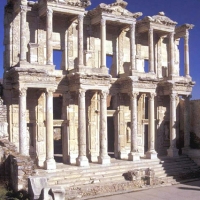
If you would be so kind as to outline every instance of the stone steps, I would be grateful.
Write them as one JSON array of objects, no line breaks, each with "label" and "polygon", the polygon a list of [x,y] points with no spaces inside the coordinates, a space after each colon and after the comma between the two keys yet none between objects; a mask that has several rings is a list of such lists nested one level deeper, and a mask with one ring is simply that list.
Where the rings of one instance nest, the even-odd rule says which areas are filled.
[{"label": "stone steps", "polygon": [[48,186],[51,187],[56,186],[63,187],[66,192],[66,199],[75,199],[78,197],[84,197],[92,195],[96,195],[102,193],[113,192],[131,190],[136,187],[132,181],[127,181],[123,175],[123,174],[135,169],[141,169],[145,170],[148,168],[154,169],[156,180],[158,180],[159,185],[167,185],[176,184],[183,180],[184,178],[187,179],[187,174],[194,173],[200,169],[191,159],[186,156],[180,156],[179,158],[173,159],[165,157],[155,160],[140,159],[142,161],[132,162],[128,161],[116,160],[112,159],[110,165],[103,166],[98,164],[90,164],[90,167],[81,167],[59,164],[57,170],[51,170],[47,171],[41,170],[37,170],[37,176],[44,175],[48,177]]}]

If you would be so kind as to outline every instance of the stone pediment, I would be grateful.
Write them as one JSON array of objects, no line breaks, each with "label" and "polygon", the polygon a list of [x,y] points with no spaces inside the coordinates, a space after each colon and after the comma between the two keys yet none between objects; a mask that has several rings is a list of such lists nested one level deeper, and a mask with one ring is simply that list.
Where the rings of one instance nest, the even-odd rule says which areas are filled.
[{"label": "stone pediment", "polygon": [[152,16],[148,16],[142,19],[140,22],[141,23],[153,22],[153,23],[166,25],[170,26],[174,26],[178,23],[174,21],[169,18],[170,17],[165,16],[165,13],[163,12],[159,12],[158,14],[151,17]]},{"label": "stone pediment", "polygon": [[122,0],[116,0],[116,2],[111,4],[109,4],[101,3],[98,7],[91,11],[89,11],[89,14],[93,16],[97,15],[101,13],[105,13],[112,14],[118,16],[132,17],[136,18],[142,16],[142,14],[141,12],[133,13],[127,10],[126,7],[128,3]]}]

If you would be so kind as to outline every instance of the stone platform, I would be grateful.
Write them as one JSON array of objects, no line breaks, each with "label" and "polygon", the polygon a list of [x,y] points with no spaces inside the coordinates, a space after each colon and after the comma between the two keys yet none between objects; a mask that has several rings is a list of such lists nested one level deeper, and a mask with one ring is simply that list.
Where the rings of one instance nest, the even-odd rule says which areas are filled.
[{"label": "stone platform", "polygon": [[[185,156],[180,156],[176,158],[163,157],[156,160],[142,159],[139,161],[130,162],[132,161],[111,159],[111,163],[109,165],[103,166],[99,164],[90,163],[89,167],[80,167],[58,163],[57,164],[57,170],[46,170],[38,169],[36,174],[33,178],[41,177],[46,178],[46,185],[43,186],[46,188],[60,188],[61,191],[65,190],[65,199],[86,199],[90,197],[94,197],[102,194],[106,194],[118,192],[122,192],[133,190],[137,188],[144,188],[157,185],[161,186],[174,184],[182,180],[190,179],[199,176],[199,168],[189,157]],[[131,170],[146,170],[148,169],[153,170],[155,179],[150,186],[141,180],[133,181],[126,180],[126,173]]]}]

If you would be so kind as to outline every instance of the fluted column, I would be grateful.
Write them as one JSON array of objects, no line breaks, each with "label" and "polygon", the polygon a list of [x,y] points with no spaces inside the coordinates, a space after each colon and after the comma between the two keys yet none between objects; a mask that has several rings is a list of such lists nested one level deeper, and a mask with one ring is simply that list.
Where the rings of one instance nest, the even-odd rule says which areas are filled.
[{"label": "fluted column", "polygon": [[174,32],[171,32],[169,35],[169,45],[170,49],[169,47],[170,62],[170,75],[173,76],[175,75],[175,71],[174,60]]},{"label": "fluted column", "polygon": [[129,94],[131,98],[130,99],[131,115],[131,150],[128,157],[128,160],[132,161],[139,160],[140,160],[139,153],[138,155],[137,138],[137,131],[138,133],[137,124],[137,99],[138,93],[131,92],[130,94]]},{"label": "fluted column", "polygon": [[189,66],[189,32],[190,31],[186,30],[186,33],[184,37],[184,60],[185,74],[186,77],[190,77]]},{"label": "fluted column", "polygon": [[47,58],[46,63],[48,65],[53,65],[53,50],[52,41],[53,25],[53,10],[49,8],[47,8],[46,21],[46,60]]},{"label": "fluted column", "polygon": [[106,67],[106,19],[102,18],[100,24],[101,22],[100,28],[101,26],[101,68]]},{"label": "fluted column", "polygon": [[107,137],[107,99],[108,91],[101,91],[100,102],[100,154],[98,158],[98,162],[101,164],[109,164],[110,162],[110,157],[108,155],[108,149],[107,142],[108,144]]},{"label": "fluted column", "polygon": [[86,91],[82,89],[79,90],[78,103],[78,137],[79,153],[78,158],[76,160],[76,164],[79,166],[89,166],[88,158],[86,156],[86,116],[85,99],[85,93]]},{"label": "fluted column", "polygon": [[155,113],[154,103],[155,93],[151,93],[149,94],[148,107],[148,117],[149,121],[148,130],[148,152],[146,153],[146,157],[150,159],[157,159],[157,152],[155,150],[155,116],[154,111]]},{"label": "fluted column", "polygon": [[185,96],[183,97],[185,101],[184,112],[184,147],[183,152],[187,153],[186,152],[190,149],[190,97],[192,96],[188,95],[190,96]]},{"label": "fluted column", "polygon": [[178,156],[178,149],[176,147],[176,128],[177,124],[176,119],[176,99],[178,98],[177,94],[171,94],[170,97],[170,148],[166,151],[168,151],[168,156],[170,157],[174,157]]},{"label": "fluted column", "polygon": [[83,52],[83,23],[84,15],[79,15],[78,18],[78,59],[79,67],[82,67],[84,65]]},{"label": "fluted column", "polygon": [[49,170],[56,169],[56,165],[54,157],[54,145],[53,128],[53,94],[54,90],[52,89],[47,89],[46,92],[46,154],[45,169]]},{"label": "fluted column", "polygon": [[149,72],[151,73],[155,73],[154,68],[154,39],[153,32],[153,28],[150,28],[148,34],[149,51]]},{"label": "fluted column", "polygon": [[26,29],[27,13],[27,6],[21,6],[20,21],[20,61],[25,61],[27,60],[26,55],[27,44],[26,39],[27,27]]},{"label": "fluted column", "polygon": [[132,75],[134,71],[136,71],[135,55],[135,23],[133,24],[131,24],[130,29],[130,47],[131,49],[130,48],[131,57],[130,55],[131,61],[131,67]]},{"label": "fluted column", "polygon": [[27,130],[26,113],[26,107],[27,103],[26,99],[27,93],[27,89],[25,88],[20,88],[19,91],[19,150],[20,154],[27,156],[29,155],[29,150],[27,136]]}]

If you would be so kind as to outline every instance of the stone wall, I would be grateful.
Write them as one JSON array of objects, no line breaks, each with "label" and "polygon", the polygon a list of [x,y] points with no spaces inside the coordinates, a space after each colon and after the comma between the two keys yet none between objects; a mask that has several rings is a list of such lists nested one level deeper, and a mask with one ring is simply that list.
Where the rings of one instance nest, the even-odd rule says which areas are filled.
[{"label": "stone wall", "polygon": [[191,120],[190,122],[191,126],[191,130],[190,131],[196,134],[196,137],[197,135],[200,139],[200,100],[192,100],[190,103],[190,114],[191,118],[190,116]]},{"label": "stone wall", "polygon": [[0,138],[8,137],[8,132],[7,128],[8,130],[7,115],[7,110],[6,105],[3,105],[3,99],[1,98],[2,94],[2,90],[3,88],[0,82]]},{"label": "stone wall", "polygon": [[33,161],[28,157],[20,155],[17,151],[17,147],[6,139],[0,139],[0,179],[8,182],[11,187],[14,191],[24,190],[28,191],[28,177],[33,175],[35,167]]}]

